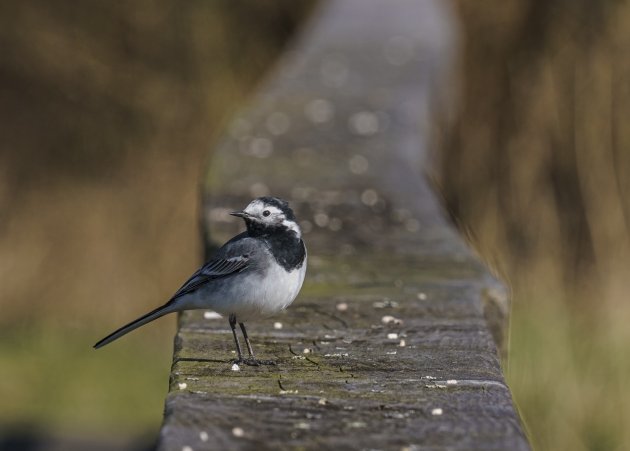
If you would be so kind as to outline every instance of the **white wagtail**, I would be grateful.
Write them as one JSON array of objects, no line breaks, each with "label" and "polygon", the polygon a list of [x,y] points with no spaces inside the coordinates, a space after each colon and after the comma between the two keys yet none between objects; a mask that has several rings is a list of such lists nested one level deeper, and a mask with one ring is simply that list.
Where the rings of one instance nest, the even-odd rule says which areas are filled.
[{"label": "white wagtail", "polygon": [[[244,219],[248,231],[235,236],[221,247],[213,257],[191,276],[166,304],[122,327],[95,344],[94,348],[100,348],[137,328],[166,314],[191,309],[210,309],[228,317],[238,355],[236,362],[253,365],[264,364],[273,364],[273,362],[256,360],[243,322],[277,313],[292,303],[302,286],[307,266],[306,248],[301,237],[301,231],[293,212],[286,201],[272,197],[261,197],[254,200],[244,209],[230,214]],[[235,327],[238,321],[249,352],[249,358],[244,360]]]}]

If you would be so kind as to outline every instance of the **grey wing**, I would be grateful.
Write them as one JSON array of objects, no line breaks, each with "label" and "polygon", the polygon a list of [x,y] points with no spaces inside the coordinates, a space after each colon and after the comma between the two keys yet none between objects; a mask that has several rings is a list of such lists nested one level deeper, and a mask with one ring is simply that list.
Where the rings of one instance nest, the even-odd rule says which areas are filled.
[{"label": "grey wing", "polygon": [[216,256],[205,264],[191,276],[173,296],[171,300],[173,300],[198,289],[202,286],[214,280],[228,277],[241,272],[252,266],[252,260],[257,255],[256,243],[252,243],[251,239],[239,237],[237,241],[232,240],[225,245],[218,251]]},{"label": "grey wing", "polygon": [[243,270],[247,267],[248,259],[244,257],[234,257],[227,259],[220,259],[212,260],[208,262],[190,277],[190,278],[174,295],[172,299],[175,299],[183,295],[193,292],[210,281],[229,276]]}]

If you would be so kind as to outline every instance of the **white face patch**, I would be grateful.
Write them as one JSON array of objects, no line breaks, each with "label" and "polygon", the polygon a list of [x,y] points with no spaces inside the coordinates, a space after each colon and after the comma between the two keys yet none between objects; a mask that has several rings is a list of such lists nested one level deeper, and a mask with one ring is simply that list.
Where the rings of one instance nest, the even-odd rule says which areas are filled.
[{"label": "white face patch", "polygon": [[301,230],[298,224],[294,221],[290,221],[285,219],[282,223],[282,225],[295,232],[298,238],[301,238]]},{"label": "white face patch", "polygon": [[281,225],[295,232],[300,239],[301,237],[301,231],[297,223],[294,221],[287,219],[283,211],[274,205],[267,204],[259,199],[254,200],[246,207],[244,211],[255,218],[259,222],[271,225]]},{"label": "white face patch", "polygon": [[[273,216],[278,217],[280,214],[284,219],[284,215],[282,211],[276,207],[271,205],[267,205],[263,202],[259,200],[254,200],[248,205],[244,211],[249,214],[253,216],[265,219],[265,217],[269,218]],[[271,213],[267,216],[263,216],[263,212],[266,210]]]}]

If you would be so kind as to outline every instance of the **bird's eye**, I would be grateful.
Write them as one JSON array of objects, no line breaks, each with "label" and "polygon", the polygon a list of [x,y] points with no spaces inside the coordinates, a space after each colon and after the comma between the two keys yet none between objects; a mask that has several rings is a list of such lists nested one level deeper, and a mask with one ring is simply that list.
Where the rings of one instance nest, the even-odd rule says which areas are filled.
[{"label": "bird's eye", "polygon": [[264,210],[263,212],[263,216],[268,217],[270,215],[270,211],[268,210]]}]

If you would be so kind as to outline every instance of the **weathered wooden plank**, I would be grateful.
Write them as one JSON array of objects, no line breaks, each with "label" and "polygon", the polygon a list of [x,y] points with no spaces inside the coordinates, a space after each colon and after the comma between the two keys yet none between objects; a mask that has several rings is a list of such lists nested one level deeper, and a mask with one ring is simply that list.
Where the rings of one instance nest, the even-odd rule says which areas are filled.
[{"label": "weathered wooden plank", "polygon": [[508,299],[448,222],[426,180],[428,131],[434,105],[447,106],[443,81],[449,76],[454,55],[452,23],[441,1],[341,0],[324,3],[296,48],[284,58],[248,110],[240,113],[212,157],[205,194],[204,216],[209,242],[221,243],[242,228],[226,212],[243,206],[254,196],[270,193],[290,199],[302,223],[309,252],[309,270],[304,289],[295,304],[283,315],[247,325],[259,357],[277,359],[278,366],[231,370],[232,342],[227,320],[206,319],[203,312],[187,312],[181,318],[159,449],[275,449],[279,448],[430,449],[529,449],[500,369],[497,348],[485,317],[492,318],[496,338],[502,335]]}]

